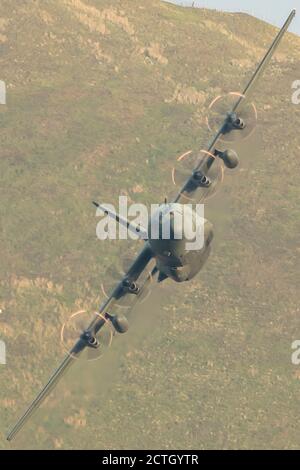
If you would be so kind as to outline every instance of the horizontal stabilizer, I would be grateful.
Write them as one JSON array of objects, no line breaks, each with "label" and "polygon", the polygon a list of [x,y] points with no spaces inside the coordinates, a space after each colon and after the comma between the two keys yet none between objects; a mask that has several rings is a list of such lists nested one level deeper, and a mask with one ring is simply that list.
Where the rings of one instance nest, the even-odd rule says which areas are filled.
[{"label": "horizontal stabilizer", "polygon": [[105,214],[116,220],[119,224],[124,226],[125,227],[130,231],[136,235],[141,239],[146,240],[148,240],[148,234],[147,230],[143,227],[135,223],[130,221],[126,218],[118,214],[110,209],[104,205],[99,204],[95,202],[92,203],[99,209],[102,210]]}]

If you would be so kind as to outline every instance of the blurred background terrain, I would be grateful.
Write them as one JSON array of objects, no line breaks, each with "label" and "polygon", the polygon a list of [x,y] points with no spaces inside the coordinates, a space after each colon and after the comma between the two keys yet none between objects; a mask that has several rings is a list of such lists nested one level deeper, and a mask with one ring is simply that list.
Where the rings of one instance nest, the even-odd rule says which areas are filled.
[{"label": "blurred background terrain", "polygon": [[59,334],[63,322],[79,308],[95,309],[101,301],[100,285],[107,267],[116,260],[120,249],[127,250],[133,242],[99,242],[95,234],[97,221],[91,200],[116,203],[119,194],[127,194],[132,202],[158,203],[171,193],[171,164],[186,150],[205,147],[210,136],[204,124],[208,105],[220,92],[241,91],[276,33],[276,28],[248,15],[184,8],[154,0],[2,0],[0,7],[0,77],[7,85],[7,106],[0,106],[0,188],[1,194],[0,337],[7,345],[7,366],[0,366],[0,448],[83,449],[131,449],[299,448],[300,368],[291,364],[291,342],[299,338],[299,232],[300,226],[299,121],[300,107],[291,104],[292,83],[300,77],[300,38],[289,33],[253,96],[260,116],[255,135],[238,146],[242,166],[233,175],[227,174],[221,192],[206,206],[206,214],[215,226],[214,251],[206,267],[194,282],[180,286],[167,284],[136,312],[127,337],[117,339],[106,356],[92,364],[78,362],[19,437],[8,446],[4,436],[64,356]]},{"label": "blurred background terrain", "polygon": [[[289,12],[297,6],[295,0],[287,0],[275,3],[271,0],[265,0],[262,2],[259,0],[243,0],[242,2],[239,0],[166,0],[170,3],[173,3],[182,6],[197,8],[206,8],[232,12],[244,12],[261,19],[276,26],[281,27],[283,18],[288,16]],[[300,18],[298,14],[295,18],[289,30],[299,35],[300,35]]]}]

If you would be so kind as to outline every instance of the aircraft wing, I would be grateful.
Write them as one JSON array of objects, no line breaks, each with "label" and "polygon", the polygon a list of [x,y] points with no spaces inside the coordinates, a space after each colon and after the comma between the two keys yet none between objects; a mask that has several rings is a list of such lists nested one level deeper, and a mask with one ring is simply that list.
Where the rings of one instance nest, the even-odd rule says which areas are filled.
[{"label": "aircraft wing", "polygon": [[[105,323],[104,318],[97,316],[87,329],[78,339],[61,364],[51,377],[48,382],[15,425],[6,438],[10,442],[23,427],[37,409],[44,401],[57,384],[62,377],[85,349],[89,347],[87,339],[89,337],[97,338],[97,335]],[[144,270],[152,258],[152,253],[147,242],[128,270],[124,277],[122,278],[106,301],[100,306],[99,313],[103,315],[109,313],[116,303],[128,295],[133,295],[128,293],[124,288],[124,281],[128,279],[132,281],[136,281]],[[140,289],[140,293],[134,297],[137,302],[150,280],[157,272],[156,267],[149,274]]]},{"label": "aircraft wing", "polygon": [[[224,121],[214,137],[213,138],[204,154],[205,156],[200,159],[198,164],[194,169],[191,175],[187,180],[175,198],[174,202],[181,203],[190,202],[199,188],[194,184],[194,172],[199,171],[203,171],[203,175],[211,168],[214,163],[215,159],[213,156],[217,144],[225,132],[229,117],[225,117]],[[236,102],[231,110],[229,109],[228,116],[238,112],[242,105],[251,95],[260,77],[261,77],[277,49],[281,42],[296,14],[296,10],[292,10],[286,21],[279,32],[257,68],[255,72],[245,88],[242,94],[237,94],[237,98]],[[205,191],[202,191],[201,196],[198,200],[199,202],[203,202],[206,196]]]}]

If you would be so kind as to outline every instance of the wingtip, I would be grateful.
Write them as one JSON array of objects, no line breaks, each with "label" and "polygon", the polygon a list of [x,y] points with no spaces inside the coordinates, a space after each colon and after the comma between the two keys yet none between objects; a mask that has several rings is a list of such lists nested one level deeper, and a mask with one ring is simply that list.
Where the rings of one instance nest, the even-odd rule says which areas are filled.
[{"label": "wingtip", "polygon": [[7,436],[6,439],[8,442],[11,442],[14,436],[13,435],[11,431]]},{"label": "wingtip", "polygon": [[99,208],[99,204],[97,202],[93,201],[92,200],[92,204],[96,207]]}]

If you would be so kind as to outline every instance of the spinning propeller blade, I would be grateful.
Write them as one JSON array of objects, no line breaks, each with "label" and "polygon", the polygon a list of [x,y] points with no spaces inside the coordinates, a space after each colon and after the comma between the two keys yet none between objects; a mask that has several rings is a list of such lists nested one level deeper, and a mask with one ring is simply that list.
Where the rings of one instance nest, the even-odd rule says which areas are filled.
[{"label": "spinning propeller blade", "polygon": [[[229,114],[238,112],[240,107],[245,101],[246,99],[248,100],[252,93],[259,79],[262,75],[273,56],[281,42],[296,14],[295,8],[290,14],[279,32],[265,55],[244,90],[237,99],[232,109],[228,109]],[[216,135],[211,142],[209,146],[208,151],[212,151],[215,145],[223,133],[223,129],[227,119],[223,123],[220,127]]]},{"label": "spinning propeller blade", "polygon": [[[208,169],[215,165],[216,159],[212,159],[211,155],[215,155],[216,147],[217,143],[223,140],[228,141],[231,137],[234,141],[239,132],[242,136],[246,136],[248,131],[252,132],[255,127],[257,119],[256,110],[251,113],[251,105],[247,104],[258,80],[262,75],[282,40],[296,14],[296,10],[292,10],[286,21],[274,40],[242,93],[236,95],[233,105],[226,110],[225,117],[223,112],[220,120],[214,124],[216,132],[207,149],[207,156],[197,164],[179,191],[173,202],[182,203],[189,199],[193,199],[197,190],[193,183],[195,171],[199,171],[206,174]],[[246,132],[247,122],[243,123],[243,119],[239,117],[239,112],[247,114],[251,116],[249,122],[248,129]],[[210,127],[209,118],[207,118],[208,127]],[[218,102],[219,98],[214,101]]]},{"label": "spinning propeller blade", "polygon": [[176,161],[172,169],[172,183],[180,190],[189,177],[193,175],[194,169],[201,165],[201,163],[206,157],[210,157],[214,163],[214,164],[201,173],[196,173],[191,181],[189,186],[182,194],[184,198],[181,202],[191,203],[194,202],[200,203],[214,196],[220,188],[224,178],[224,163],[217,157],[202,149],[200,152],[189,151],[180,156]]}]

